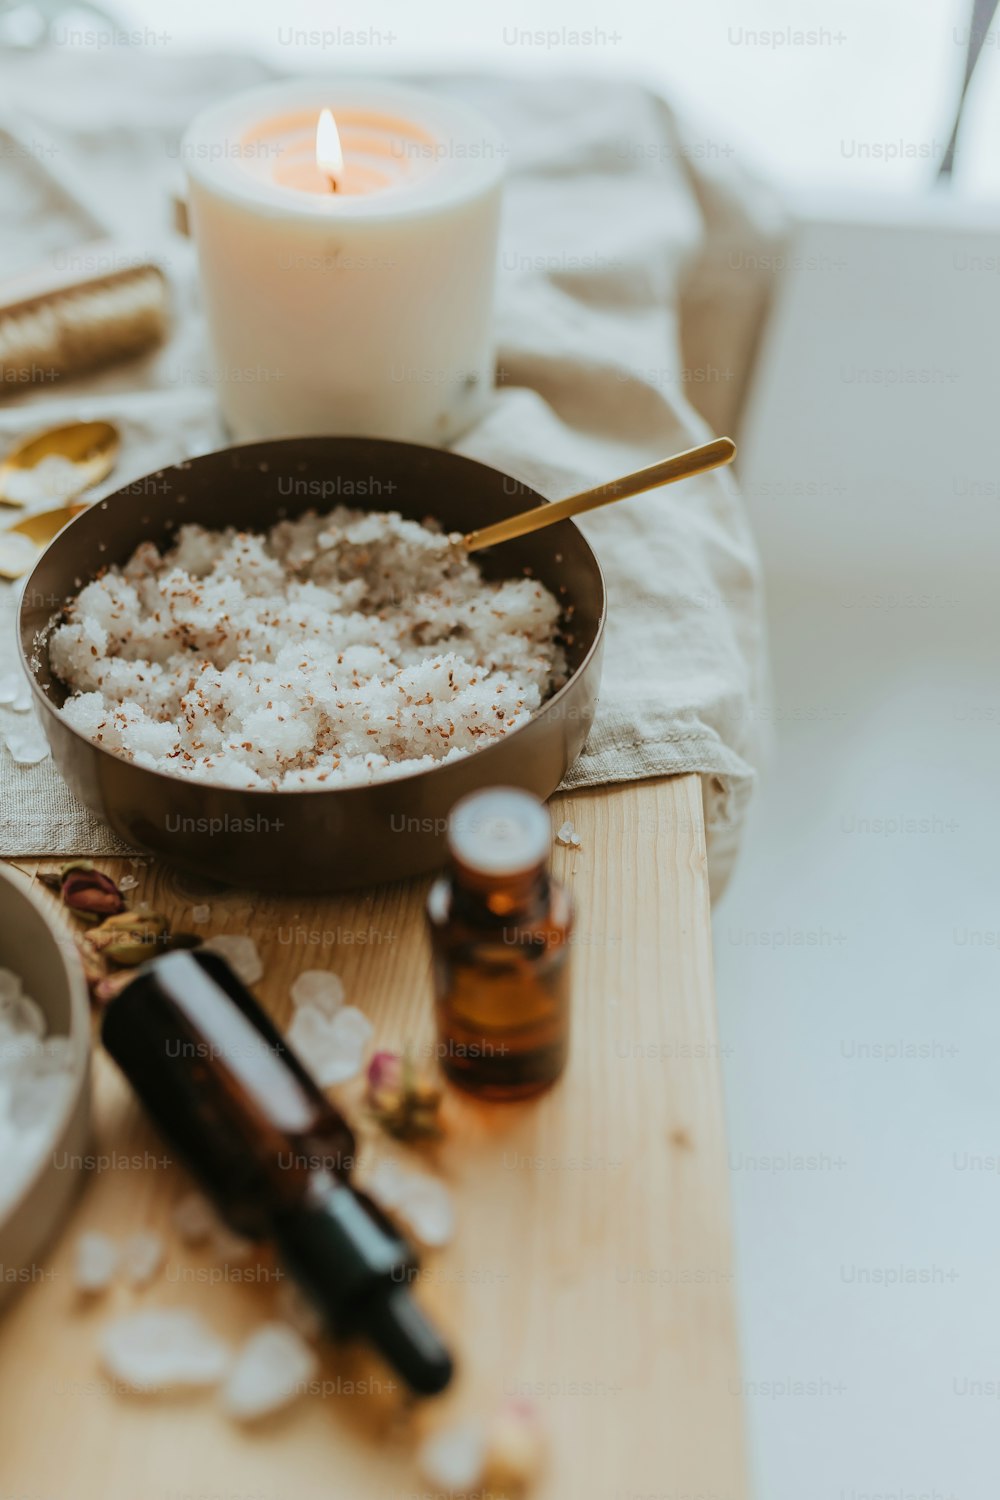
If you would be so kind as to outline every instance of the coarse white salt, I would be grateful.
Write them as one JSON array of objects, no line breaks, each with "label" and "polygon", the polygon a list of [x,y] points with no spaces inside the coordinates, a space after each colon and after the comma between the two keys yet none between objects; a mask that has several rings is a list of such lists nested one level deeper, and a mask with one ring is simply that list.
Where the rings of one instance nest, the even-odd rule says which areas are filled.
[{"label": "coarse white salt", "polygon": [[296,1329],[282,1322],[271,1322],[263,1325],[253,1333],[238,1353],[222,1393],[222,1401],[227,1414],[239,1421],[253,1421],[279,1410],[306,1392],[319,1367],[316,1353]]},{"label": "coarse white salt", "polygon": [[193,907],[191,913],[192,921],[199,925],[207,923],[211,918],[211,907],[204,904],[200,904]]},{"label": "coarse white salt", "polygon": [[15,763],[24,767],[39,763],[49,755],[49,746],[41,729],[33,721],[11,729],[5,733],[6,745]]},{"label": "coarse white salt", "polygon": [[84,1232],[77,1238],[74,1248],[73,1273],[74,1284],[81,1292],[92,1294],[105,1290],[111,1283],[119,1263],[119,1248],[110,1237],[100,1232]]},{"label": "coarse white salt", "polygon": [[5,492],[11,502],[33,509],[47,503],[55,503],[79,492],[81,487],[81,468],[79,464],[58,454],[48,454],[31,466],[11,468],[5,476]]},{"label": "coarse white salt", "polygon": [[436,1248],[447,1244],[453,1236],[455,1224],[454,1204],[450,1193],[445,1184],[434,1178],[415,1174],[405,1187],[398,1209],[400,1216],[418,1240],[427,1248]]},{"label": "coarse white salt", "polygon": [[185,1244],[192,1246],[204,1243],[217,1228],[218,1221],[214,1211],[208,1201],[198,1193],[192,1192],[184,1195],[174,1206],[171,1217],[175,1230]]},{"label": "coarse white salt", "polygon": [[246,985],[253,985],[263,977],[263,964],[256,944],[252,938],[242,935],[217,934],[207,939],[203,945],[203,950],[214,952],[225,959],[239,979]]},{"label": "coarse white salt", "polygon": [[297,1007],[287,1034],[290,1045],[322,1086],[327,1087],[347,1081],[361,1071],[366,1050],[374,1031],[372,1024],[358,1008],[346,1006],[339,1009],[332,1017],[311,1004]]},{"label": "coarse white salt", "polygon": [[480,1421],[469,1420],[441,1430],[431,1435],[419,1450],[418,1461],[422,1477],[435,1491],[444,1495],[461,1494],[478,1488],[486,1462],[486,1425]]},{"label": "coarse white salt", "polygon": [[137,878],[133,875],[124,875],[119,879],[118,884],[120,891],[127,891],[137,888],[139,883]]},{"label": "coarse white salt", "polygon": [[136,1390],[147,1391],[215,1385],[224,1377],[231,1362],[231,1350],[193,1310],[178,1308],[144,1310],[105,1324],[100,1341],[100,1355],[104,1368],[111,1377]]},{"label": "coarse white salt", "polygon": [[278,1289],[275,1300],[282,1320],[290,1325],[304,1338],[311,1341],[317,1341],[322,1334],[324,1325],[322,1315],[317,1307],[294,1281],[286,1280]]},{"label": "coarse white salt", "polygon": [[453,1199],[446,1185],[438,1179],[422,1173],[411,1172],[392,1159],[383,1158],[372,1171],[366,1185],[372,1197],[387,1211],[396,1215],[426,1248],[438,1248],[449,1242],[454,1233],[455,1215]]},{"label": "coarse white salt", "polygon": [[9,969],[0,969],[0,1213],[15,1200],[52,1144],[54,1133],[73,1089],[73,1051],[67,1036],[46,1036],[45,1014],[31,997],[23,993],[20,977]]},{"label": "coarse white salt", "polygon": [[162,1264],[164,1256],[164,1243],[159,1235],[151,1231],[139,1231],[129,1237],[123,1244],[121,1255],[122,1270],[128,1282],[135,1287],[146,1286],[154,1279]]},{"label": "coarse white salt", "polygon": [[267,535],[184,526],[169,552],[144,542],[123,568],[112,568],[82,589],[49,639],[51,668],[73,690],[62,711],[74,728],[106,748],[151,769],[231,787],[334,788],[404,775],[469,754],[523,724],[565,677],[566,663],[558,638],[559,602],[532,578],[485,580],[455,538],[393,514],[338,510],[278,523]]},{"label": "coarse white salt", "polygon": [[342,1007],[345,997],[345,990],[343,982],[338,975],[324,970],[308,970],[301,973],[291,985],[290,997],[295,1007],[311,1006],[331,1017]]},{"label": "coarse white salt", "polygon": [[217,1257],[223,1264],[242,1263],[250,1259],[255,1249],[254,1241],[236,1232],[221,1220],[216,1220],[211,1232],[212,1247]]}]

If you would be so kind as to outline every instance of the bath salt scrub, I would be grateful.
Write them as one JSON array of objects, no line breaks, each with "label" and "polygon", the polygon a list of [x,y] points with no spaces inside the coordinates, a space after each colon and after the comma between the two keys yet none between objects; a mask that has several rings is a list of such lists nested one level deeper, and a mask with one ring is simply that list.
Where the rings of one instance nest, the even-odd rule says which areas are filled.
[{"label": "bath salt scrub", "polygon": [[393,514],[338,510],[279,523],[266,534],[183,526],[169,551],[143,542],[124,567],[111,568],[75,596],[48,642],[51,668],[72,690],[62,712],[77,732],[146,768],[233,788],[335,788],[404,775],[462,757],[520,726],[565,679],[566,665],[558,634],[559,604],[551,593],[533,578],[485,580],[457,538]]},{"label": "bath salt scrub", "polygon": [[32,998],[24,994],[20,977],[8,969],[0,969],[0,1214],[15,1200],[50,1147],[59,1122],[73,1089],[72,1049],[66,1036],[47,1036],[44,1014]]}]

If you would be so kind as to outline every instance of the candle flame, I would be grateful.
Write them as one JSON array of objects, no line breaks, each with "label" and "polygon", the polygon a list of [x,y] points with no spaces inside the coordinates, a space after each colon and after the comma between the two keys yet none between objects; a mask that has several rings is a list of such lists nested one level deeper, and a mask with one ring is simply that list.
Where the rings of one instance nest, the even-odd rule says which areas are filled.
[{"label": "candle flame", "polygon": [[316,158],[319,169],[331,179],[331,185],[335,190],[337,178],[342,174],[344,167],[344,159],[339,134],[332,113],[327,107],[320,112],[316,133]]}]

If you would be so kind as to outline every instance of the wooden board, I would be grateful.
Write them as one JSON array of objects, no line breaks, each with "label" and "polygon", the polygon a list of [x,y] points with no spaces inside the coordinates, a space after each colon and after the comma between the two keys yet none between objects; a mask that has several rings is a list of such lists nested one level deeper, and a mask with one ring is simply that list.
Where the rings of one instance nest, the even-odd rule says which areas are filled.
[{"label": "wooden board", "polygon": [[[562,1084],[531,1104],[484,1106],[451,1092],[446,1103],[446,1139],[422,1159],[454,1188],[460,1222],[452,1244],[426,1255],[415,1289],[454,1342],[462,1368],[448,1395],[413,1412],[386,1370],[358,1352],[332,1351],[323,1363],[324,1388],[250,1432],[229,1424],[211,1395],[143,1399],[111,1390],[94,1352],[101,1323],[111,1314],[137,1306],[191,1305],[234,1341],[274,1311],[279,1272],[267,1259],[222,1267],[212,1252],[180,1245],[169,1212],[187,1185],[106,1057],[96,1061],[96,1152],[115,1159],[92,1172],[68,1231],[0,1325],[0,1494],[68,1500],[165,1500],[217,1496],[235,1500],[420,1500],[429,1494],[412,1462],[415,1437],[436,1424],[519,1394],[534,1398],[550,1438],[551,1458],[538,1500],[612,1500],[699,1495],[735,1500],[746,1494],[723,1112],[712,980],[709,909],[700,782],[689,776],[555,798],[555,821],[573,817],[583,850],[556,850],[555,867],[576,900],[573,1052]],[[132,894],[190,929],[194,904],[211,905],[206,931],[254,934],[266,964],[258,993],[279,1019],[287,1017],[289,984],[304,968],[331,967],[374,1023],[379,1046],[432,1045],[422,884],[322,900],[207,891],[157,865],[132,871],[127,861],[104,861],[113,874],[135,873],[141,884]],[[104,1297],[82,1305],[70,1280],[73,1239],[85,1227],[123,1236],[147,1226],[168,1238],[166,1267],[145,1292],[117,1285]],[[365,1131],[361,1156],[414,1154]],[[340,1094],[356,1113],[358,1083]],[[19,862],[28,879],[46,862]]]}]

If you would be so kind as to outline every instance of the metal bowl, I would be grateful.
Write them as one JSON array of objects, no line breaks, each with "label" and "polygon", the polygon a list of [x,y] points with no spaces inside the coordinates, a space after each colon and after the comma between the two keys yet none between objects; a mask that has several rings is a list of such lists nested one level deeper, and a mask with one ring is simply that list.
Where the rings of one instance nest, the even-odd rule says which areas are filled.
[{"label": "metal bowl", "polygon": [[90,1134],[90,1013],[85,980],[70,937],[52,920],[40,901],[30,893],[25,878],[0,866],[0,965],[15,972],[45,1014],[49,1034],[69,1036],[72,1056],[72,1087],[49,1144],[13,1201],[0,1214],[0,1263],[8,1273],[0,1281],[0,1306],[21,1287],[38,1278],[37,1258],[63,1221],[81,1184]]},{"label": "metal bowl", "polygon": [[570,678],[525,725],[461,760],[379,784],[337,789],[243,790],[215,787],[136,766],[81,736],[58,713],[67,691],[50,673],[45,639],[64,603],[105,566],[124,562],[144,539],[167,545],[181,523],[263,530],[280,518],[344,504],[363,510],[396,510],[417,521],[433,515],[448,530],[468,531],[540,503],[538,493],[495,470],[447,451],[374,439],[306,438],[263,442],[208,454],[132,483],[77,517],[48,547],[25,584],[19,619],[21,649],[55,762],[76,796],[128,842],[202,876],[229,884],[291,892],[335,891],[419,874],[441,863],[447,817],[457,799],[480,787],[509,783],[548,798],[582,748],[593,717],[599,684],[606,604],[603,576],[594,554],[576,526],[568,520],[479,555],[488,577],[518,576],[527,569],[562,600]]}]

